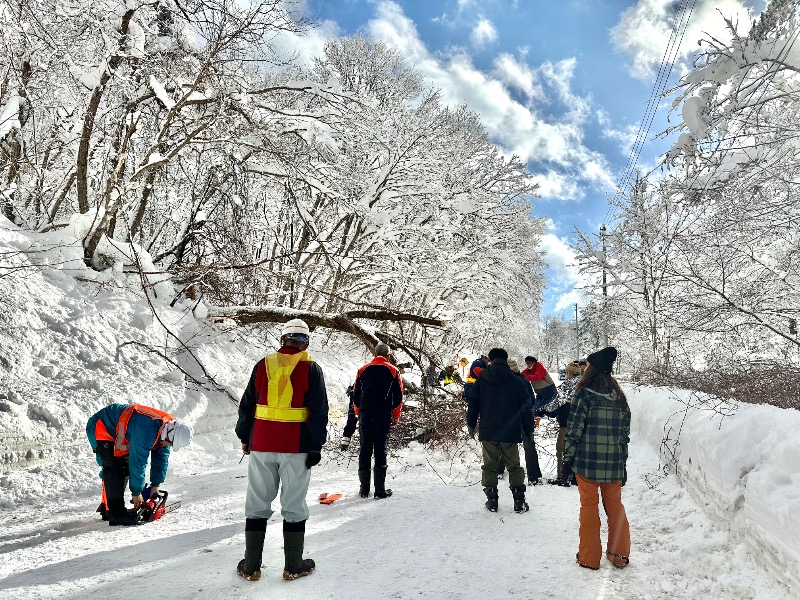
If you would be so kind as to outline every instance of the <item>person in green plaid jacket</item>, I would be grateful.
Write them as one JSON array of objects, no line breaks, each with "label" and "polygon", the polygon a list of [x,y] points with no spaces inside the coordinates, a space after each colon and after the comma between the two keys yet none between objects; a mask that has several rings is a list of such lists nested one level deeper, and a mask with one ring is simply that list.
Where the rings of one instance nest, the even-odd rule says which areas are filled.
[{"label": "person in green plaid jacket", "polygon": [[617,356],[617,350],[610,346],[587,356],[588,365],[580,381],[576,384],[567,426],[563,463],[563,479],[568,481],[574,472],[577,479],[581,503],[579,537],[579,551],[575,558],[582,567],[599,570],[602,553],[600,534],[599,500],[601,495],[608,522],[608,540],[605,557],[616,567],[623,568],[629,563],[630,543],[629,525],[621,498],[621,489],[627,481],[626,465],[630,435],[631,412],[624,394],[616,380],[611,376],[612,366]]}]

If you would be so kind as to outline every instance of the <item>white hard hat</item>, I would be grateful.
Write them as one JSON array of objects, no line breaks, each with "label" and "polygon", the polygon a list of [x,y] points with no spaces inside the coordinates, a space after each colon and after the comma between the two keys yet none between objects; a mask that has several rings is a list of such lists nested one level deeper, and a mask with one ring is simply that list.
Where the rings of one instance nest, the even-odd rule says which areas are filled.
[{"label": "white hard hat", "polygon": [[285,336],[300,335],[309,336],[310,332],[308,325],[302,319],[292,319],[285,323],[281,331],[281,337]]},{"label": "white hard hat", "polygon": [[191,425],[183,421],[177,419],[169,423],[167,439],[171,441],[173,450],[177,451],[178,450],[189,445],[193,438],[193,429]]}]

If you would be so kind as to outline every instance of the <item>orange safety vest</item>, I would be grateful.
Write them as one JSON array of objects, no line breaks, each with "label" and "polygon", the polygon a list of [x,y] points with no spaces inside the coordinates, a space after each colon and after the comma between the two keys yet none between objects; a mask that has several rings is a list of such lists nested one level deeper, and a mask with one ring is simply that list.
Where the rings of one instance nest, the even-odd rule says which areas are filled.
[{"label": "orange safety vest", "polygon": [[291,423],[308,421],[308,409],[304,407],[291,407],[294,392],[291,380],[292,373],[300,361],[314,362],[311,356],[306,351],[293,354],[286,354],[278,352],[265,357],[265,368],[268,380],[266,398],[261,396],[255,410],[255,418],[259,420]]},{"label": "orange safety vest", "polygon": [[95,432],[95,436],[98,441],[110,441],[114,442],[114,457],[126,456],[129,452],[130,443],[127,438],[127,428],[131,417],[134,412],[162,421],[162,424],[151,447],[155,446],[161,436],[161,432],[164,426],[175,419],[168,413],[149,407],[139,404],[135,404],[124,408],[116,425],[115,436],[111,436],[101,418],[96,423]]}]

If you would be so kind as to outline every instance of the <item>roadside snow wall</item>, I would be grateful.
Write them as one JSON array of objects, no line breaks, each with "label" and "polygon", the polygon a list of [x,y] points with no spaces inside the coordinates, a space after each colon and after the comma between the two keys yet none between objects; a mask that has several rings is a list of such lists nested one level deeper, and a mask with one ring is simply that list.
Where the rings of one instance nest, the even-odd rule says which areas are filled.
[{"label": "roadside snow wall", "polygon": [[[797,568],[800,563],[800,411],[764,405],[743,404],[728,411],[733,414],[724,417],[712,408],[705,395],[690,391],[647,387],[638,388],[628,385],[626,389],[633,415],[632,436],[646,439],[659,450],[666,472],[676,474],[682,484],[711,516],[729,527],[731,535],[746,542],[756,556],[761,554],[764,566],[791,589],[800,589],[800,575]],[[672,452],[676,459],[670,464]]]}]

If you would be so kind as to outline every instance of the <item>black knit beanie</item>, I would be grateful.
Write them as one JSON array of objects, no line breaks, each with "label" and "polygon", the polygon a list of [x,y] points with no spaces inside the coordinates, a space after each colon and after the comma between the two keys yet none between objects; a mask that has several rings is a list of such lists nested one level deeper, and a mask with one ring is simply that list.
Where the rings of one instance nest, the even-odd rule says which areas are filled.
[{"label": "black knit beanie", "polygon": [[617,350],[613,347],[606,347],[587,356],[587,360],[593,367],[606,374],[611,374],[612,370],[612,366],[617,357]]}]

